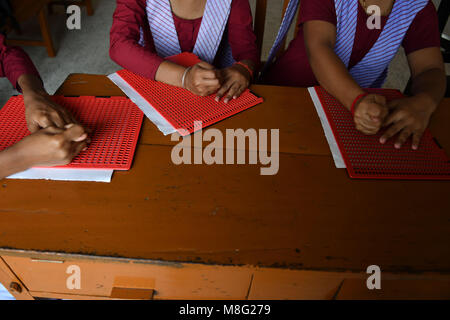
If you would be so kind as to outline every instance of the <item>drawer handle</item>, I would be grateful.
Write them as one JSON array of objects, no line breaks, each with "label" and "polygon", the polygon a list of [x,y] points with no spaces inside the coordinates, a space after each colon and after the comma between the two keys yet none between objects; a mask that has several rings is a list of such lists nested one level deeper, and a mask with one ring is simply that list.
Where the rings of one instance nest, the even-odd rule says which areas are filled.
[{"label": "drawer handle", "polygon": [[111,292],[110,298],[115,299],[120,299],[141,300],[153,300],[155,289],[129,288],[113,287],[112,291]]},{"label": "drawer handle", "polygon": [[124,276],[115,277],[110,296],[110,298],[115,299],[121,299],[144,300],[152,300],[156,292],[155,287],[155,279],[151,278],[146,278],[144,277],[140,278]]},{"label": "drawer handle", "polygon": [[18,294],[22,293],[22,287],[19,283],[15,282],[11,282],[9,287],[12,292],[15,293],[20,293]]}]

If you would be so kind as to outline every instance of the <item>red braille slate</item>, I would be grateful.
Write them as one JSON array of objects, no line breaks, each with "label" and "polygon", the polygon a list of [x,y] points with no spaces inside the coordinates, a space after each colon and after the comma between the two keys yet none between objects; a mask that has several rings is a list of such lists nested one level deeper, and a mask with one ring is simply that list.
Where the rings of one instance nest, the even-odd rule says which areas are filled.
[{"label": "red braille slate", "polygon": [[[365,135],[356,130],[351,113],[321,87],[315,87],[316,92],[323,107],[346,165],[350,178],[395,179],[450,180],[450,161],[445,152],[434,140],[429,130],[424,132],[419,149],[415,151],[411,149],[411,138],[399,149],[394,149],[395,137],[384,144],[379,143],[379,139],[384,131],[372,136]],[[403,96],[399,91],[390,89],[366,89],[367,92],[384,95],[388,101],[399,98]]]},{"label": "red braille slate", "polygon": [[[81,124],[92,131],[89,135],[92,141],[87,150],[80,153],[66,168],[99,169],[130,170],[143,118],[143,113],[136,105],[127,98],[121,97],[102,98],[98,97],[73,97],[53,96],[54,101],[68,109]],[[21,95],[11,98],[0,111],[0,151],[16,143],[30,134],[26,125],[23,99]]]},{"label": "red braille slate", "polygon": [[[226,104],[222,100],[219,102],[215,101],[215,95],[204,97],[198,96],[185,89],[176,87],[142,77],[127,70],[120,70],[117,74],[132,87],[163,117],[183,136],[187,135],[225,119],[263,102],[263,99],[256,96],[247,89],[238,99],[232,100]],[[168,59],[181,65],[188,66],[200,61],[195,55],[187,53],[168,58]],[[202,121],[202,127],[194,127],[194,122]]]}]

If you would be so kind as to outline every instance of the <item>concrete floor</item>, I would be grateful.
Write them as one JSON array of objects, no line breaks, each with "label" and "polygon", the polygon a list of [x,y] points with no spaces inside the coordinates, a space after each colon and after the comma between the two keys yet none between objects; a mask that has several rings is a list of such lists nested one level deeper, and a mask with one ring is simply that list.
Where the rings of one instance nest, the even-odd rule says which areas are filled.
[{"label": "concrete floor", "polygon": [[[53,38],[58,51],[56,58],[49,58],[44,47],[24,47],[37,66],[45,82],[46,87],[49,93],[53,93],[70,73],[108,74],[120,70],[119,66],[110,60],[108,52],[109,44],[109,30],[112,23],[112,14],[115,8],[115,0],[94,0],[95,15],[91,17],[86,16],[84,7],[82,11],[81,30],[75,30],[69,31],[65,26],[65,16],[62,11],[49,17]],[[266,30],[263,51],[263,58],[265,58],[274,40],[280,24],[282,5],[282,1],[268,1],[268,13],[266,21]],[[403,89],[410,78],[405,56],[400,52],[392,64],[386,86],[396,88]],[[15,91],[6,79],[0,79],[0,106],[2,106]],[[24,33],[29,37],[39,37],[39,28],[36,22],[31,22],[24,26]],[[255,6],[256,0],[250,0],[253,10]],[[292,39],[293,31],[292,27],[288,40]],[[437,5],[440,0],[433,0]]]}]

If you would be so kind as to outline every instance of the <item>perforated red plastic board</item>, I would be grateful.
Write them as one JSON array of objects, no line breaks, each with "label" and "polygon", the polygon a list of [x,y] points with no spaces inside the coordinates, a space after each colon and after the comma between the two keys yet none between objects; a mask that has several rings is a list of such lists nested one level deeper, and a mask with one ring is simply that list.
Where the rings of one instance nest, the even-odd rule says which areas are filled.
[{"label": "perforated red plastic board", "polygon": [[[187,90],[144,78],[129,71],[125,70],[121,70],[117,74],[139,93],[163,117],[182,135],[187,135],[225,119],[263,102],[263,99],[256,96],[247,89],[238,99],[232,100],[226,104],[222,100],[219,102],[215,101],[215,96],[201,97],[192,93]],[[202,127],[193,127],[196,121],[202,121]]]},{"label": "perforated red plastic board", "polygon": [[[108,98],[92,97],[71,97],[53,96],[54,101],[68,109],[81,124],[92,131],[90,137],[92,141],[86,151],[82,152],[65,168],[99,169],[130,170],[143,118],[143,112],[130,100],[124,97],[112,97]],[[16,143],[30,134],[26,125],[23,100],[22,96],[16,96],[11,98],[0,111],[0,151]]]},{"label": "perforated red plastic board", "polygon": [[[353,178],[394,179],[450,180],[450,162],[444,150],[434,140],[429,130],[424,133],[419,149],[415,151],[411,149],[411,138],[399,149],[394,149],[395,137],[384,144],[378,142],[385,129],[373,136],[365,135],[356,130],[351,113],[321,87],[316,87],[315,89],[329,122],[345,162],[349,176]],[[399,98],[403,96],[399,91],[390,89],[365,89],[369,92],[384,95],[388,101]]]}]

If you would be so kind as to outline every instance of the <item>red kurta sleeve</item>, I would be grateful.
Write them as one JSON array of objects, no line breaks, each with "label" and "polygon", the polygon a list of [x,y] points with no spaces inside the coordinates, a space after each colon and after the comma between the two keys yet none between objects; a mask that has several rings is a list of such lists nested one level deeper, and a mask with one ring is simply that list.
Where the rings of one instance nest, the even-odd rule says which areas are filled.
[{"label": "red kurta sleeve", "polygon": [[425,48],[434,47],[440,47],[440,38],[437,12],[435,7],[431,0],[430,0],[426,7],[417,14],[406,34],[402,44],[405,50],[406,55]]},{"label": "red kurta sleeve", "polygon": [[7,77],[11,83],[16,89],[20,91],[20,89],[17,82],[20,76],[26,74],[30,74],[35,75],[40,78],[38,71],[29,57],[21,48],[17,47],[9,47],[4,44],[5,37],[0,33],[0,77]]},{"label": "red kurta sleeve", "polygon": [[139,43],[140,37],[140,28],[142,28],[147,36],[149,28],[146,16],[146,4],[145,0],[117,0],[117,6],[113,16],[113,24],[110,33],[110,55],[111,59],[124,68],[149,79],[154,79],[157,71],[164,59],[158,56],[154,47],[151,37],[145,37],[146,46],[142,47]]},{"label": "red kurta sleeve", "polygon": [[[158,56],[156,52],[146,16],[146,0],[117,0],[117,6],[113,16],[113,24],[110,33],[110,55],[111,59],[123,67],[135,73],[150,79],[154,79],[158,68],[164,59]],[[260,59],[258,50],[256,44],[256,37],[253,31],[253,25],[251,9],[248,0],[233,0],[228,25],[228,36],[234,59],[238,61],[245,60],[251,60],[257,65]],[[178,36],[182,35],[180,42],[183,44],[192,42],[195,43],[196,35],[200,26],[201,19],[185,22],[176,20]],[[140,30],[141,26],[144,31],[145,47],[142,47],[139,43],[141,35]],[[191,35],[188,37],[184,34],[187,32]],[[186,26],[186,30],[182,29]]]},{"label": "red kurta sleeve", "polygon": [[233,57],[236,61],[249,60],[253,61],[257,66],[260,61],[260,57],[256,42],[256,37],[253,31],[253,21],[251,9],[248,0],[232,0],[231,10],[228,23],[228,38],[232,51]]}]

